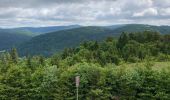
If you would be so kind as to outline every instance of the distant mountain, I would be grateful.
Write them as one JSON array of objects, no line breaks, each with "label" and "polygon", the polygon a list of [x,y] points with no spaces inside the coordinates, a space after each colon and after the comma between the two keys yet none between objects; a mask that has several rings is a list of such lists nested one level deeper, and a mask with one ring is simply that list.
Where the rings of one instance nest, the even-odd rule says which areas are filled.
[{"label": "distant mountain", "polygon": [[2,29],[0,29],[0,52],[2,50],[6,50],[11,48],[12,47],[19,45],[21,43],[28,41],[30,38],[31,40],[31,37],[27,35],[22,34],[15,32],[9,31]]},{"label": "distant mountain", "polygon": [[137,32],[150,31],[154,31],[158,32],[162,34],[170,34],[170,26],[155,26],[151,25],[137,24],[129,24],[125,25],[121,26],[123,27],[119,27],[115,29],[114,28],[114,33],[121,34],[119,33],[126,32]]},{"label": "distant mountain", "polygon": [[77,46],[79,44],[83,41],[94,40],[100,41],[109,36],[114,36],[118,37],[122,32],[140,32],[145,31],[147,30],[160,32],[162,34],[169,34],[170,32],[170,26],[157,26],[138,24],[130,24],[126,25],[114,26],[96,27],[92,26],[87,27],[83,27],[65,30],[48,33],[44,34],[34,37],[29,41],[25,43],[24,43],[18,47],[19,51],[21,55],[28,55],[26,54],[34,55],[41,54],[46,55],[50,55],[54,53],[62,50],[65,48]]},{"label": "distant mountain", "polygon": [[78,25],[70,25],[68,26],[54,26],[40,27],[25,27],[15,28],[9,29],[7,30],[22,32],[27,33],[27,35],[35,36],[46,33],[58,31],[63,30],[77,28],[82,26]]},{"label": "distant mountain", "polygon": [[134,24],[131,24],[127,25],[113,26],[99,27],[95,27],[91,26],[72,29],[60,31],[44,34],[33,38],[29,41],[19,46],[19,51],[21,54],[22,55],[28,54],[28,53],[32,55],[38,54],[49,55],[53,54],[55,52],[63,50],[64,48],[76,46],[77,45],[83,41],[92,40],[102,40],[107,37],[110,36],[118,36],[123,32],[140,32],[148,30],[153,31],[157,31],[163,34],[168,33],[170,33],[170,27],[168,26],[156,26],[146,25]]},{"label": "distant mountain", "polygon": [[107,37],[110,36],[114,36],[114,33],[112,33],[112,30],[106,28],[100,27],[96,27],[90,26],[92,27],[84,27],[67,30],[59,31],[45,34],[37,36],[38,37],[33,37],[30,41],[25,43],[20,46],[19,47],[18,49],[21,55],[26,55],[28,54],[33,55],[37,54],[50,55],[54,53],[55,52],[63,50],[65,48],[77,46],[80,43],[84,41],[93,40],[102,40]]},{"label": "distant mountain", "polygon": [[80,27],[82,26],[76,25],[71,25],[69,26],[57,26],[43,27],[39,27],[33,28],[35,27],[30,27],[14,28],[9,28],[3,29],[5,28],[0,28],[0,51],[2,50],[6,50],[11,48],[12,47],[16,47],[16,46],[29,40],[33,37],[38,35],[50,32],[63,30],[75,28]]},{"label": "distant mountain", "polygon": [[104,27],[104,28],[108,28],[112,30],[125,26],[127,25],[121,24],[117,24],[117,25],[105,26]]},{"label": "distant mountain", "polygon": [[3,33],[4,32],[5,33],[9,33],[14,34],[12,33],[17,34],[30,36],[32,37],[33,35],[33,33],[29,31],[25,30],[13,29],[7,29],[9,28],[5,29],[0,28],[0,32]]}]

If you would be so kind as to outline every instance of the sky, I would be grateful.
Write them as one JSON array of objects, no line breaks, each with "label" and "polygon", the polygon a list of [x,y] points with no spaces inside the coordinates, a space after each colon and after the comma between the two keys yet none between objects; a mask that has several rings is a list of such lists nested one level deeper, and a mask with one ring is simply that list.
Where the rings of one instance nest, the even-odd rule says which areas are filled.
[{"label": "sky", "polygon": [[78,25],[93,26],[91,25],[100,26],[110,25],[121,24],[129,24],[133,23],[139,24],[162,25],[170,25],[170,0],[0,0],[0,27],[24,27],[31,26],[29,27],[51,26],[71,25],[80,24]]}]

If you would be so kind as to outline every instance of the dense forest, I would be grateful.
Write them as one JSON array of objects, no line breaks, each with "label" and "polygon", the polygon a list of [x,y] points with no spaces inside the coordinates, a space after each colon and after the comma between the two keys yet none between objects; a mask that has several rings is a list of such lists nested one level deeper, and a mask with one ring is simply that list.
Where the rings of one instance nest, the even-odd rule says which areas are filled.
[{"label": "dense forest", "polygon": [[[124,24],[122,25],[104,26],[83,26],[76,28],[69,29],[65,30],[55,31],[48,33],[42,34],[34,37],[29,41],[25,42],[18,46],[17,47],[19,54],[22,56],[30,54],[31,55],[43,55],[47,56],[52,55],[56,52],[62,51],[65,48],[75,47],[79,45],[81,42],[86,41],[101,41],[110,36],[115,37],[115,38],[120,36],[122,32],[143,32],[146,30],[158,32],[161,34],[166,34],[170,33],[170,26],[157,26],[138,24],[130,24],[126,25]],[[43,30],[43,29],[35,29],[41,31]],[[50,30],[52,28],[47,28],[48,29]],[[46,28],[45,28],[44,30],[46,30]]]},{"label": "dense forest", "polygon": [[11,48],[12,47],[16,47],[23,43],[24,43],[28,41],[32,38],[41,34],[45,34],[45,33],[63,30],[75,28],[81,27],[78,25],[71,25],[69,26],[53,26],[49,27],[51,26],[45,27],[27,27],[11,28],[0,28],[0,51],[7,50]]},{"label": "dense forest", "polygon": [[30,36],[23,34],[11,32],[4,30],[0,29],[0,51],[3,50],[1,51],[6,50],[19,44],[27,41],[31,39],[31,36]]},{"label": "dense forest", "polygon": [[119,24],[121,25],[101,26],[84,26],[76,25],[60,26],[56,26],[36,27],[28,27],[8,28],[0,28],[0,52],[6,50],[8,50],[13,47],[16,47],[20,56],[33,55],[39,55],[50,56],[57,52],[61,51],[65,48],[75,47],[79,45],[81,42],[86,41],[102,41],[107,37],[111,36],[117,38],[115,37],[119,37],[122,32],[143,32],[146,30],[155,31],[160,33],[161,34],[166,34],[170,33],[170,26],[159,26],[140,24]]},{"label": "dense forest", "polygon": [[103,41],[86,41],[82,42],[79,46],[72,48],[65,48],[62,52],[58,52],[50,57],[45,57],[41,55],[37,56],[28,55],[25,57],[19,57],[16,49],[14,48],[9,51],[0,54],[0,99],[19,100],[47,100],[76,100],[76,92],[75,77],[80,75],[79,98],[81,100],[169,100],[170,96],[170,66],[164,67],[163,65],[155,67],[155,63],[163,63],[167,64],[170,60],[170,35],[163,35],[157,32],[147,31],[143,32],[135,32],[129,33],[123,32],[118,39],[113,37],[108,37]]}]

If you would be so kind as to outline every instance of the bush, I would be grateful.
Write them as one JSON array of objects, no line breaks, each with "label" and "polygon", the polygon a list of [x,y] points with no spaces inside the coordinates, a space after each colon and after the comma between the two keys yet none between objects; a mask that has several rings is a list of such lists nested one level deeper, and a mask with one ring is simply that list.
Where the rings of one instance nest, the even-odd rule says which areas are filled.
[{"label": "bush", "polygon": [[137,57],[131,56],[128,58],[128,62],[135,63],[140,61],[141,60]]},{"label": "bush", "polygon": [[159,53],[158,58],[157,56],[157,61],[170,61],[170,56],[162,53]]}]

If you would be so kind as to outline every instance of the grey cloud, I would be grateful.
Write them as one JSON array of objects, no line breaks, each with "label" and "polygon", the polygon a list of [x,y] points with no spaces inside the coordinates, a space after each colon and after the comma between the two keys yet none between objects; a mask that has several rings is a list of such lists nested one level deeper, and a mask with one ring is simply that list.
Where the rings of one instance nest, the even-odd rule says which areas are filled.
[{"label": "grey cloud", "polygon": [[28,7],[28,8],[30,7],[35,8],[40,7],[44,7],[53,6],[59,4],[70,4],[75,3],[73,4],[77,3],[75,4],[83,3],[98,2],[104,2],[102,1],[109,2],[113,2],[117,0],[0,0],[0,8],[7,7]]},{"label": "grey cloud", "polygon": [[52,25],[78,24],[87,25],[104,25],[120,23],[137,23],[154,24],[152,23],[158,24],[158,22],[161,24],[165,23],[166,24],[170,23],[165,21],[170,19],[170,0],[0,0],[0,26],[10,26],[8,27],[16,26],[26,26],[24,25],[31,26]]}]

